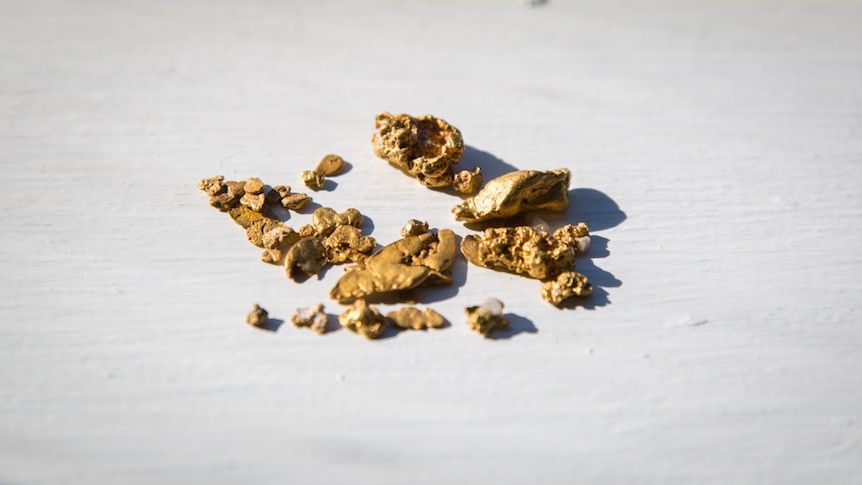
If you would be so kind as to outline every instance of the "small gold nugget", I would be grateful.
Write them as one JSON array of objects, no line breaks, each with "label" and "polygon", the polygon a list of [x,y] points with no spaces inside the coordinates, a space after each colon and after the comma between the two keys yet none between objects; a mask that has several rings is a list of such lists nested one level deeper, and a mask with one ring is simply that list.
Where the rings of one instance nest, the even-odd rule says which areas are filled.
[{"label": "small gold nugget", "polygon": [[455,173],[452,188],[459,193],[470,194],[477,192],[480,188],[484,180],[482,173],[481,168],[477,167],[473,171],[463,170]]},{"label": "small gold nugget", "polygon": [[257,304],[254,304],[254,308],[246,317],[246,323],[252,326],[260,328],[266,324],[268,320],[268,312]]},{"label": "small gold nugget", "polygon": [[445,323],[445,319],[437,312],[429,308],[422,311],[414,307],[405,307],[398,310],[387,313],[387,318],[399,328],[421,330],[427,328],[439,328]]},{"label": "small gold nugget", "polygon": [[328,321],[328,317],[323,311],[324,307],[321,303],[313,307],[301,308],[297,308],[291,318],[295,326],[300,327],[307,327],[317,333],[322,335],[327,331]]},{"label": "small gold nugget", "polygon": [[559,274],[556,278],[545,281],[542,286],[541,294],[542,298],[556,306],[561,306],[563,301],[574,296],[581,297],[586,297],[593,293],[593,287],[588,281],[587,277],[579,273],[572,271],[567,271]]},{"label": "small gold nugget", "polygon": [[319,172],[315,171],[303,171],[301,174],[302,182],[303,180],[304,185],[316,191],[322,189],[325,184],[325,175]]},{"label": "small gold nugget", "polygon": [[[458,163],[464,150],[463,139],[460,130],[441,119],[428,115],[415,118],[407,114],[394,115],[383,111],[376,116],[375,125],[377,132],[372,137],[375,154],[414,177],[427,187],[438,188],[451,186],[454,181],[453,165]],[[459,188],[471,188],[473,184],[460,183]]]},{"label": "small gold nugget", "polygon": [[325,176],[335,176],[342,172],[344,168],[344,161],[342,157],[334,154],[330,154],[323,157],[317,166],[315,171],[324,175]]},{"label": "small gold nugget", "polygon": [[502,312],[505,305],[499,300],[494,298],[489,298],[481,305],[464,308],[468,316],[467,322],[471,329],[478,332],[487,337],[492,330],[499,329],[505,329],[509,327],[509,322],[504,317]]},{"label": "small gold nugget", "polygon": [[562,211],[569,207],[568,192],[571,176],[570,170],[564,169],[545,171],[525,170],[508,173],[490,181],[475,195],[467,199],[452,209],[457,221],[472,223],[514,216],[525,211],[536,210]]},{"label": "small gold nugget", "polygon": [[373,339],[379,338],[384,332],[387,326],[386,319],[381,315],[377,309],[367,305],[365,301],[360,299],[355,301],[352,305],[348,306],[339,316],[339,322],[341,326],[356,333],[363,334],[366,338]]},{"label": "small gold nugget", "polygon": [[349,268],[330,291],[330,297],[343,304],[349,303],[355,300],[386,293],[415,288],[422,285],[439,284],[449,284],[454,280],[450,270],[457,256],[457,238],[451,230],[442,229],[436,233],[429,233],[406,237],[386,246],[354,267]]},{"label": "small gold nugget", "polygon": [[402,237],[406,237],[413,236],[421,234],[428,232],[429,226],[428,221],[422,221],[415,219],[411,219],[401,228],[400,234]]}]

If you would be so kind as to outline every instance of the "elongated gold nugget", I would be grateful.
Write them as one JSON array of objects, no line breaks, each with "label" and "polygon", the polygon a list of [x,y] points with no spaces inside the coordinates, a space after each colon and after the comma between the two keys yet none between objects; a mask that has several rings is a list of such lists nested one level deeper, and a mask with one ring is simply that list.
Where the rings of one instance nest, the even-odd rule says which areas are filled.
[{"label": "elongated gold nugget", "polygon": [[514,216],[524,211],[535,210],[563,211],[569,207],[568,192],[571,174],[567,168],[549,171],[523,170],[509,173],[491,180],[475,195],[467,199],[452,209],[457,221],[471,223]]}]

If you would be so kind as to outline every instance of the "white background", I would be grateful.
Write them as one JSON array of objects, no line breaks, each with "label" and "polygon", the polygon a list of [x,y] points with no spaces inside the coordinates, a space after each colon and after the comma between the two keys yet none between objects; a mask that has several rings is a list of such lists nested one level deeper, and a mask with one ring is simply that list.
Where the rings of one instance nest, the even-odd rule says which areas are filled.
[{"label": "white background", "polygon": [[[0,289],[0,483],[472,483],[854,483],[862,471],[859,244],[862,233],[862,5],[854,1],[556,1],[535,7],[509,0],[402,2],[3,0],[0,4],[0,165],[4,174]],[[373,343],[343,329],[322,337],[286,323],[275,332],[257,331],[242,322],[254,302],[286,321],[295,307],[323,302],[332,316],[341,308],[326,297],[342,268],[298,286],[266,263],[227,216],[209,207],[197,180],[217,174],[301,187],[299,174],[328,153],[340,153],[352,166],[332,190],[312,194],[316,203],[341,210],[354,206],[368,216],[365,232],[388,244],[411,216],[469,235],[449,212],[459,197],[425,189],[372,154],[373,115],[381,111],[439,115],[460,128],[469,147],[463,167],[482,166],[491,177],[515,169],[571,169],[573,207],[551,223],[586,221],[595,234],[593,251],[578,266],[598,287],[588,304],[560,311],[539,299],[539,282],[457,263],[456,285],[419,294],[452,323],[444,330],[405,333]],[[463,309],[490,296],[504,300],[515,329],[500,339],[483,339],[465,326]],[[295,228],[309,221],[308,212],[287,220]]]}]

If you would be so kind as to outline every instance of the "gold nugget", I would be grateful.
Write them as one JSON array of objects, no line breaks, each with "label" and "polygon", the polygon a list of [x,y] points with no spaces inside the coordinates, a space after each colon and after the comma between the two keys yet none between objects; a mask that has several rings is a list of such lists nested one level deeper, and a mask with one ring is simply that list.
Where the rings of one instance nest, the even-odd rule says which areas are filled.
[{"label": "gold nugget", "polygon": [[569,207],[568,192],[571,176],[570,170],[564,169],[545,171],[525,170],[508,173],[489,181],[480,192],[452,208],[456,220],[471,223],[514,216],[527,210],[539,210],[562,211]]},{"label": "gold nugget", "polygon": [[341,326],[357,333],[364,335],[366,338],[373,339],[379,338],[384,332],[387,326],[386,319],[381,315],[377,309],[367,305],[365,301],[360,299],[356,301],[339,315],[339,322]]},{"label": "gold nugget", "polygon": [[436,233],[429,233],[403,238],[386,246],[363,261],[361,265],[350,268],[339,280],[330,292],[330,297],[343,304],[352,302],[357,299],[433,284],[449,284],[454,280],[450,270],[457,256],[457,238],[451,230],[442,229]]},{"label": "gold nugget", "polygon": [[556,278],[545,281],[542,286],[541,295],[543,299],[559,307],[563,301],[574,296],[581,297],[586,297],[593,293],[593,287],[588,281],[587,277],[579,273],[572,271],[567,271],[559,274]]},{"label": "gold nugget", "polygon": [[[423,185],[434,188],[447,187],[453,184],[454,178],[453,165],[458,163],[464,150],[463,139],[460,130],[441,119],[428,115],[415,118],[405,114],[393,115],[387,112],[382,112],[376,116],[375,124],[377,131],[372,137],[375,154],[419,180]],[[470,184],[462,184],[458,187],[469,188]]]},{"label": "gold nugget", "polygon": [[411,219],[401,228],[400,235],[403,237],[413,236],[421,234],[428,232],[429,226],[428,221],[422,221],[415,219]]},{"label": "gold nugget", "polygon": [[471,329],[480,333],[486,337],[495,329],[505,329],[509,327],[509,321],[504,317],[502,312],[504,305],[500,300],[493,298],[489,298],[481,306],[473,306],[465,308],[468,317],[467,322]]},{"label": "gold nugget", "polygon": [[246,323],[253,326],[260,328],[266,324],[268,320],[268,312],[257,304],[254,304],[254,308],[246,317]]},{"label": "gold nugget", "polygon": [[552,235],[529,226],[522,226],[507,228],[490,228],[485,230],[481,236],[469,235],[462,240],[461,251],[468,260],[475,265],[500,271],[504,271],[542,280],[553,277],[562,272],[572,270],[575,264],[574,256],[579,254],[582,247],[588,246],[589,231],[583,222],[577,226],[568,225],[559,229]]},{"label": "gold nugget", "polygon": [[319,334],[323,334],[327,331],[328,321],[328,317],[323,311],[324,307],[321,303],[313,307],[301,308],[297,308],[291,317],[291,321],[298,327],[307,327]]},{"label": "gold nugget", "polygon": [[325,176],[335,176],[342,172],[344,168],[344,161],[342,157],[334,154],[330,154],[323,157],[317,166],[315,171],[324,175]]},{"label": "gold nugget", "polygon": [[427,328],[439,328],[445,323],[445,319],[437,312],[429,308],[422,311],[414,307],[405,307],[398,310],[387,313],[387,318],[399,328],[421,330]]},{"label": "gold nugget", "polygon": [[319,190],[323,188],[325,184],[325,175],[319,172],[315,171],[302,171],[301,176],[302,180],[305,185],[315,191]]}]

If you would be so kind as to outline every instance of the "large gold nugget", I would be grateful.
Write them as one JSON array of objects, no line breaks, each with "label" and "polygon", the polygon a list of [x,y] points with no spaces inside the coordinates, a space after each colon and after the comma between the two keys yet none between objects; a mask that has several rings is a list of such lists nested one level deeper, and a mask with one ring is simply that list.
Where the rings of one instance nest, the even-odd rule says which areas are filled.
[{"label": "large gold nugget", "polygon": [[394,115],[383,111],[376,116],[375,125],[377,132],[372,137],[375,154],[395,166],[407,172],[428,187],[447,187],[452,185],[454,178],[453,165],[458,163],[464,150],[463,139],[460,130],[441,119],[428,115],[415,118],[407,114]]},{"label": "large gold nugget", "polygon": [[476,265],[500,271],[504,271],[542,280],[553,277],[564,271],[571,271],[575,266],[574,257],[582,252],[584,247],[588,246],[589,232],[585,223],[576,226],[568,225],[559,229],[552,235],[529,226],[494,228],[488,228],[480,235],[468,235],[462,240],[461,251],[468,261]]},{"label": "large gold nugget", "polygon": [[355,266],[342,276],[329,293],[332,298],[343,304],[352,302],[357,299],[364,298],[379,294],[415,288],[427,284],[450,284],[453,280],[450,270],[457,256],[457,240],[453,231],[442,228],[438,233],[427,233],[403,238],[388,245],[366,259],[361,266]]},{"label": "large gold nugget", "polygon": [[524,170],[508,173],[490,181],[476,195],[453,207],[452,212],[456,215],[456,220],[471,223],[514,216],[524,211],[535,210],[561,211],[569,208],[568,189],[572,173],[567,169],[547,171]]}]

